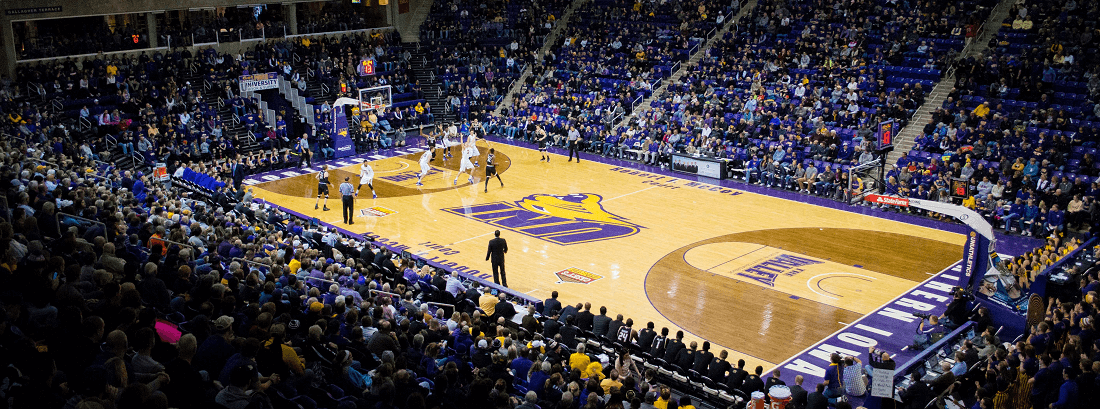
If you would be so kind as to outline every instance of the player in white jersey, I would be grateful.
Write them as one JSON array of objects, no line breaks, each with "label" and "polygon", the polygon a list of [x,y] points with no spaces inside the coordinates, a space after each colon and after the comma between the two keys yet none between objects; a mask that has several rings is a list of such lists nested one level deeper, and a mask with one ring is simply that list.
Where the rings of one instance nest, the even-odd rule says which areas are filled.
[{"label": "player in white jersey", "polygon": [[370,189],[375,200],[377,198],[377,194],[372,184],[373,180],[374,174],[373,168],[366,162],[364,162],[361,167],[360,178],[359,184],[356,190],[356,198],[358,195],[360,190],[363,185],[367,185]]},{"label": "player in white jersey", "polygon": [[421,170],[420,174],[418,176],[417,186],[423,186],[422,182],[422,178],[427,175],[431,168],[430,163],[432,159],[432,152],[430,149],[423,152],[421,156],[419,162]]},{"label": "player in white jersey", "polygon": [[436,145],[437,148],[442,148],[444,160],[453,156],[450,152],[451,147],[460,145],[462,143],[455,140],[457,136],[457,128],[453,124],[443,129],[441,133],[440,141]]},{"label": "player in white jersey", "polygon": [[468,173],[469,177],[469,181],[472,185],[474,182],[472,177],[475,167],[471,159],[475,155],[476,149],[471,147],[470,145],[465,145],[462,152],[460,164],[459,173],[453,183],[457,186],[458,177],[463,173]]},{"label": "player in white jersey", "polygon": [[467,145],[472,149],[472,154],[471,156],[474,167],[479,167],[480,152],[477,147],[476,143],[478,139],[476,134],[471,131],[468,135]]}]

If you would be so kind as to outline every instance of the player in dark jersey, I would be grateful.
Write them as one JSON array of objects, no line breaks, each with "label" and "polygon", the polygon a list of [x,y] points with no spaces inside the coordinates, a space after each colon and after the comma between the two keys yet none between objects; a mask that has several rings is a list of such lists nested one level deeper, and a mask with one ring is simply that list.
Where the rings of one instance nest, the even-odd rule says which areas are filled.
[{"label": "player in dark jersey", "polygon": [[321,204],[321,197],[324,196],[323,210],[328,212],[327,204],[327,200],[329,196],[329,186],[330,182],[328,176],[327,165],[322,165],[322,169],[317,174],[318,185],[317,192],[317,202],[315,202],[315,210],[319,208]]},{"label": "player in dark jersey", "polygon": [[493,148],[490,148],[487,157],[485,172],[485,192],[487,192],[487,188],[489,181],[491,177],[495,176],[503,189],[503,184],[502,180],[496,170],[495,151]]},{"label": "player in dark jersey", "polygon": [[540,126],[536,126],[536,132],[535,130],[538,146],[538,150],[541,155],[540,161],[546,160],[548,164],[550,160],[550,156],[547,152],[547,146],[550,140],[550,135]]}]

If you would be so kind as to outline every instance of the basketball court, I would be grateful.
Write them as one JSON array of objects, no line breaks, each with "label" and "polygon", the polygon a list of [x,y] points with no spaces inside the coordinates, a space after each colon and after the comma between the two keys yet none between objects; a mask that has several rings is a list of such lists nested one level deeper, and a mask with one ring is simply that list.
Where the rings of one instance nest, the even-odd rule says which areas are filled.
[{"label": "basketball court", "polygon": [[422,187],[416,186],[420,148],[403,148],[404,156],[359,158],[329,170],[335,187],[348,177],[357,185],[361,160],[371,160],[378,200],[365,191],[355,202],[355,225],[341,225],[340,198],[333,187],[328,212],[314,210],[316,174],[290,171],[280,178],[255,181],[255,197],[357,233],[378,236],[381,241],[408,246],[410,252],[476,276],[492,272],[485,256],[487,242],[498,228],[510,246],[507,257],[508,285],[513,289],[540,299],[557,290],[564,305],[587,301],[634,320],[636,330],[648,323],[686,333],[686,340],[709,340],[713,351],[730,350],[730,360],[745,359],[749,366],[772,367],[871,312],[959,260],[965,240],[963,235],[871,216],[587,160],[579,164],[554,154],[551,163],[541,162],[536,150],[496,143],[498,169],[505,186],[492,179],[485,194],[483,175],[488,142],[479,140],[481,161],[472,186],[463,174],[455,185],[459,158],[436,157]]}]

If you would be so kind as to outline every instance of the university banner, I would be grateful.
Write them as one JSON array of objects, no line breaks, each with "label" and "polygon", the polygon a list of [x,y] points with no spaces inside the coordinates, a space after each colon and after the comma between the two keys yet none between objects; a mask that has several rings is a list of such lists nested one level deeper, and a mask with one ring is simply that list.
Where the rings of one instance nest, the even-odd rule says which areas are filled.
[{"label": "university banner", "polygon": [[345,105],[336,105],[332,107],[333,117],[333,128],[332,137],[336,158],[341,158],[354,155],[355,153],[354,143],[348,135],[349,128],[345,112]]},{"label": "university banner", "polygon": [[240,91],[243,92],[279,88],[277,73],[261,73],[259,74],[244,75],[240,76]]},{"label": "university banner", "polygon": [[405,14],[409,12],[410,10],[410,0],[398,0],[398,4],[399,14]]}]

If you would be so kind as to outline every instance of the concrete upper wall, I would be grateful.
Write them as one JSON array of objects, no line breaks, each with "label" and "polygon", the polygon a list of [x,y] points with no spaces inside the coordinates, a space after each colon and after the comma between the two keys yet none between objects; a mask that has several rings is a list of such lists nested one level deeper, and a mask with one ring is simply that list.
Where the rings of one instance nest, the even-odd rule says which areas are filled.
[{"label": "concrete upper wall", "polygon": [[[0,0],[0,6],[5,12],[0,14],[0,51],[0,73],[11,76],[14,71],[16,58],[13,39],[12,22],[15,21],[101,15],[152,12],[162,12],[168,10],[183,10],[199,8],[230,7],[245,5],[271,4],[311,3],[325,0],[137,0],[85,1],[61,0]],[[387,12],[387,23],[399,29],[404,25],[419,24],[419,22],[398,14],[398,0],[390,0]],[[60,12],[8,15],[6,11],[20,9],[58,7],[63,8]],[[432,0],[409,0],[409,10],[411,14],[423,5],[428,6]]]},{"label": "concrete upper wall", "polygon": [[0,0],[0,8],[5,10],[58,6],[62,6],[62,11],[58,13],[43,13],[8,16],[6,12],[0,17],[5,23],[9,21],[93,15],[134,13],[170,10],[184,10],[193,8],[234,7],[240,5],[273,4],[281,4],[307,2],[311,1],[279,0],[272,1],[254,0],[122,0],[100,1],[43,0]]}]

